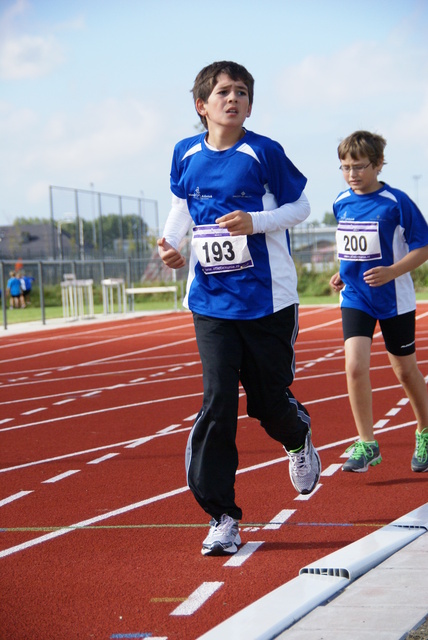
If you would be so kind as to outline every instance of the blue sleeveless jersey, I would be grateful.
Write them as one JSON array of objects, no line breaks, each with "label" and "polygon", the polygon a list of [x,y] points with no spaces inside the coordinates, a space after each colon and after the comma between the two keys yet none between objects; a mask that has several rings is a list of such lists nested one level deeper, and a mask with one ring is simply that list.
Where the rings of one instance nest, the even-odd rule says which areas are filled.
[{"label": "blue sleeveless jersey", "polygon": [[[266,137],[246,131],[244,137],[233,147],[224,151],[213,151],[207,147],[204,140],[206,132],[178,142],[174,150],[171,172],[171,190],[178,198],[185,199],[195,226],[214,224],[217,218],[235,210],[254,212],[275,209],[284,204],[294,202],[300,198],[307,180],[288,158],[280,144]],[[289,238],[286,230],[248,236],[247,240],[253,266],[232,271],[205,274],[193,248],[190,259],[187,289],[187,304],[192,311],[205,315],[228,319],[254,319],[268,315],[285,307],[298,302],[296,272],[290,253]]]},{"label": "blue sleeveless jersey", "polygon": [[386,319],[412,311],[417,307],[411,274],[407,273],[380,287],[371,287],[364,282],[363,273],[377,266],[389,266],[399,261],[412,250],[426,246],[428,242],[428,227],[427,222],[418,208],[404,192],[384,184],[378,191],[367,194],[357,195],[350,189],[339,194],[333,205],[333,210],[338,223],[337,237],[338,255],[340,262],[340,276],[345,285],[341,293],[341,307],[360,309],[378,319]]}]

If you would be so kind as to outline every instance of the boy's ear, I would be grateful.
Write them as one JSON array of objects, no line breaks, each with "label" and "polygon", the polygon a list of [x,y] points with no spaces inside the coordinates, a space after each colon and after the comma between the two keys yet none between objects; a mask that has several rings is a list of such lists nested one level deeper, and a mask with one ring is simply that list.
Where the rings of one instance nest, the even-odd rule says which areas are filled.
[{"label": "boy's ear", "polygon": [[253,104],[249,105],[247,113],[247,117],[250,117],[252,110],[252,105]]},{"label": "boy's ear", "polygon": [[197,98],[195,105],[196,110],[199,115],[204,116],[206,115],[205,103],[201,98]]}]

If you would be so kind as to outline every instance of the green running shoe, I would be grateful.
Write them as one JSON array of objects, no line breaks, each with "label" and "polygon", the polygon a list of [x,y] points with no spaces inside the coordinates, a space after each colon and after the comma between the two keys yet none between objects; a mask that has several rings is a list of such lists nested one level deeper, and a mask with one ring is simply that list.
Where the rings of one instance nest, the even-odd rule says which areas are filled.
[{"label": "green running shoe", "polygon": [[373,466],[378,464],[381,462],[382,458],[380,454],[378,442],[377,441],[365,442],[358,440],[347,448],[346,452],[353,450],[352,454],[343,466],[341,471],[354,472],[366,472],[369,466]]},{"label": "green running shoe", "polygon": [[411,467],[412,471],[417,472],[424,472],[428,471],[428,427],[419,432],[416,429],[416,446],[411,462]]}]

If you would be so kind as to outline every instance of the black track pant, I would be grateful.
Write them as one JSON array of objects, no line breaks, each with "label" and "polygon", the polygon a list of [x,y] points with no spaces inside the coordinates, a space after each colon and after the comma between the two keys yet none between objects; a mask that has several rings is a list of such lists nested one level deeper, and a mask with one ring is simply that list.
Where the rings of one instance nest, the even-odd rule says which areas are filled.
[{"label": "black track pant", "polygon": [[248,415],[257,419],[269,435],[290,450],[299,448],[304,442],[310,423],[309,415],[305,408],[295,400],[289,389],[294,377],[294,344],[298,331],[298,305],[293,305],[274,314],[260,319],[243,321],[225,320],[194,314],[194,323],[198,347],[203,368],[204,397],[202,407],[196,419],[189,437],[186,453],[186,464],[188,485],[199,504],[207,513],[218,520],[223,512],[237,519],[242,519],[242,511],[235,503],[235,476],[238,465],[238,455],[236,441],[239,389],[240,380],[246,392]]}]

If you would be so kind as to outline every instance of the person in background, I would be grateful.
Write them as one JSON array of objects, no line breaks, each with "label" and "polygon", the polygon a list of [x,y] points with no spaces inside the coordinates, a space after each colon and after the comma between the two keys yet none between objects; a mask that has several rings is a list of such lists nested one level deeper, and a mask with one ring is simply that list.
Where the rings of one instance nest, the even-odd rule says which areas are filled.
[{"label": "person in background", "polygon": [[26,275],[22,273],[17,277],[19,277],[25,305],[31,305],[31,296],[32,286],[35,280],[34,277]]},{"label": "person in background", "polygon": [[268,435],[283,445],[289,457],[289,473],[293,485],[299,493],[308,494],[314,490],[320,477],[320,459],[311,441],[310,415],[289,390],[294,378],[295,364],[294,346],[298,331],[297,277],[290,251],[288,229],[307,218],[311,209],[304,193],[306,179],[288,158],[280,144],[242,127],[252,112],[254,80],[246,68],[234,62],[220,61],[207,66],[196,77],[193,89],[195,108],[207,131],[181,141],[175,146],[171,172],[172,207],[158,245],[160,257],[167,266],[179,270],[186,262],[179,249],[182,241],[193,223],[193,236],[185,305],[192,311],[198,347],[203,369],[204,400],[189,437],[186,454],[187,482],[197,502],[211,517],[210,530],[202,545],[202,554],[209,556],[234,554],[241,543],[239,528],[242,511],[235,501],[235,479],[238,463],[236,440],[240,381],[246,391],[248,415],[257,419]]},{"label": "person in background", "polygon": [[20,307],[25,309],[25,304],[24,297],[22,292],[21,283],[20,279],[17,277],[14,271],[11,271],[9,275],[10,276],[7,283],[7,293],[9,297],[10,305],[11,309]]},{"label": "person in background", "polygon": [[416,300],[411,272],[428,259],[428,225],[420,210],[405,193],[379,180],[379,176],[385,163],[384,152],[386,141],[382,136],[365,131],[357,131],[344,139],[337,148],[343,176],[350,188],[339,194],[334,203],[333,210],[338,223],[336,235],[340,271],[331,278],[330,283],[335,291],[339,291],[345,347],[346,375],[350,403],[359,438],[348,450],[353,452],[341,469],[350,472],[366,472],[369,466],[378,465],[382,459],[378,443],[375,439],[373,428],[372,393],[370,379],[370,354],[375,325],[378,320],[393,371],[409,399],[417,421],[416,444],[411,461],[411,469],[415,472],[428,472],[428,394],[425,380],[418,367],[415,349],[415,322]]}]

